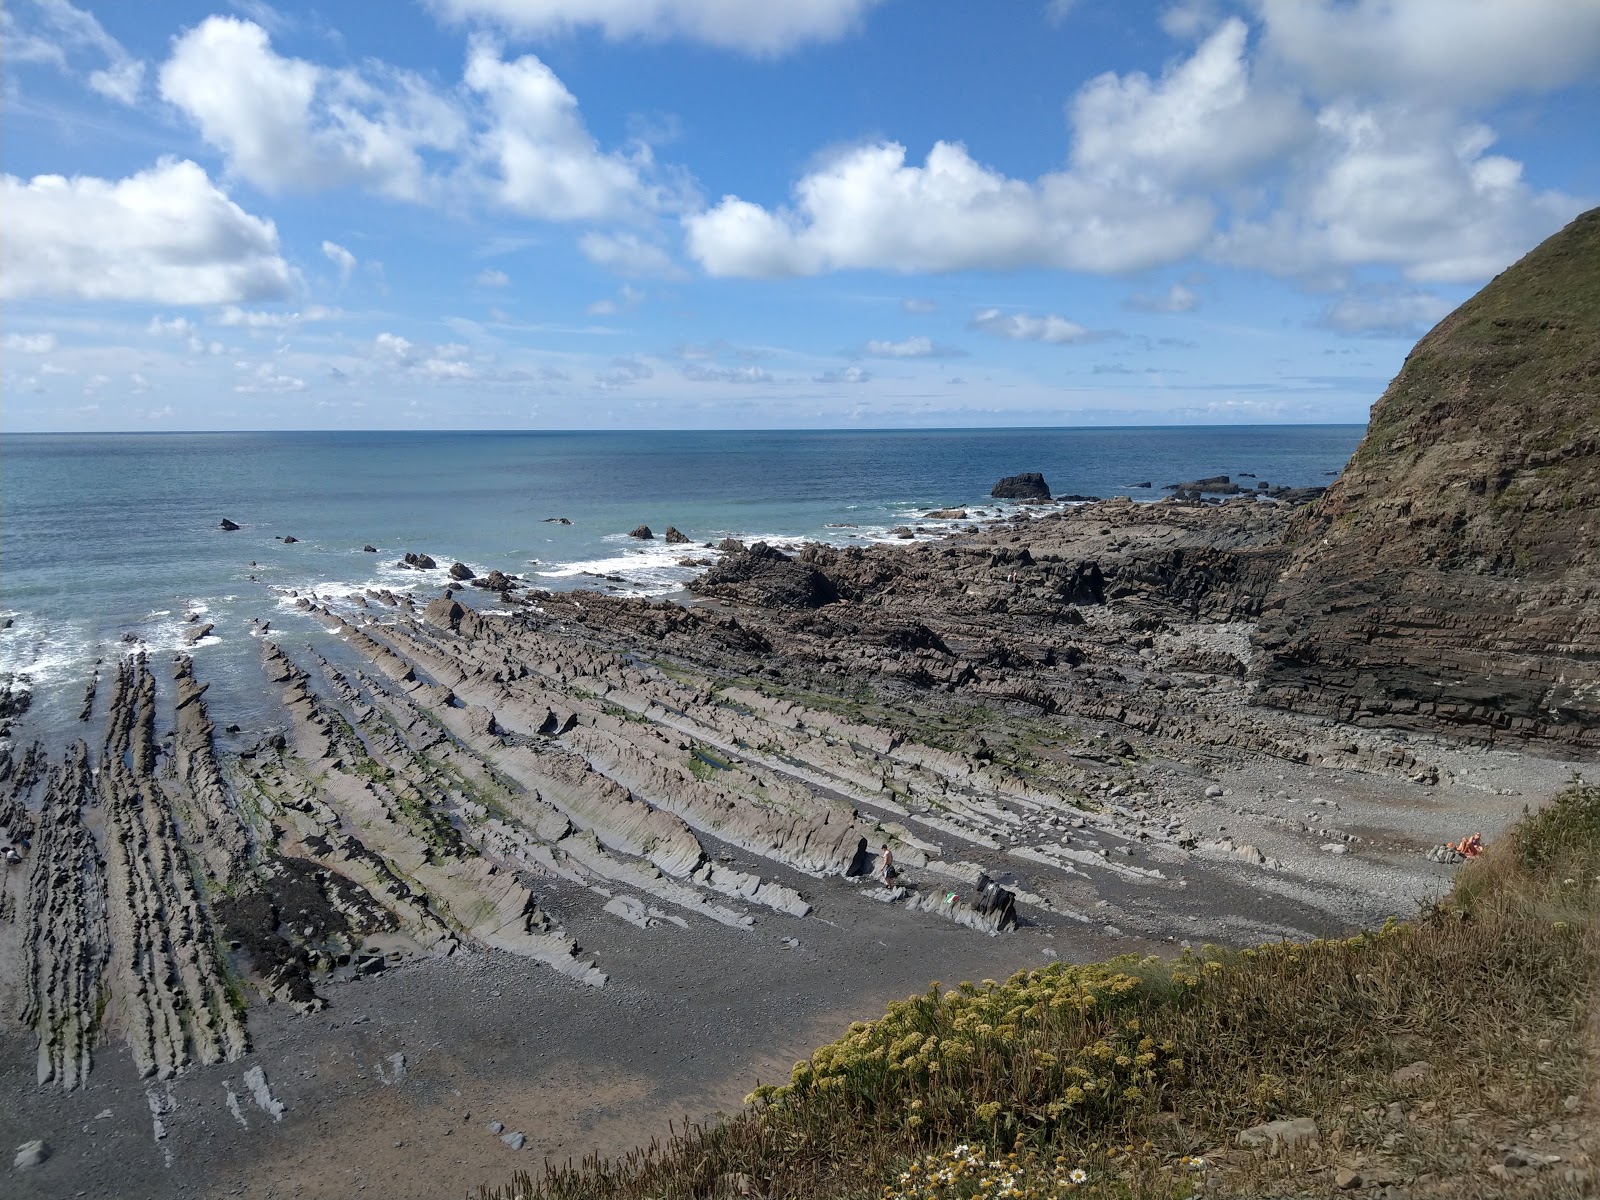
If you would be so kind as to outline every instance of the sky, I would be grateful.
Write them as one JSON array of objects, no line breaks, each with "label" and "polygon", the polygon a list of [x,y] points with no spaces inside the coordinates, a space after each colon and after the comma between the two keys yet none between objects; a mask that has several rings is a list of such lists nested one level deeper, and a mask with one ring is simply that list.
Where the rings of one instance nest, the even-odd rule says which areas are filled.
[{"label": "sky", "polygon": [[0,430],[862,428],[1361,422],[1419,335],[1518,257],[1600,199],[1600,0],[384,0],[6,1],[0,52]]}]

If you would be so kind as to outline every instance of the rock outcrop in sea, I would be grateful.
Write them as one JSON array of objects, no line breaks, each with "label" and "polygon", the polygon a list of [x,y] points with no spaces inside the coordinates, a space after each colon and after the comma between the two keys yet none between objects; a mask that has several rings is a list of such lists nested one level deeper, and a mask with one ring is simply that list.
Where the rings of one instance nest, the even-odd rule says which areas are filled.
[{"label": "rock outcrop in sea", "polygon": [[1373,410],[1368,432],[1342,477],[1293,524],[1286,569],[1267,602],[1256,644],[1262,652],[1259,697],[1268,703],[1357,723],[1444,731],[1474,739],[1588,754],[1600,749],[1600,212],[1599,208],[1581,216],[1492,281],[1422,338]]}]

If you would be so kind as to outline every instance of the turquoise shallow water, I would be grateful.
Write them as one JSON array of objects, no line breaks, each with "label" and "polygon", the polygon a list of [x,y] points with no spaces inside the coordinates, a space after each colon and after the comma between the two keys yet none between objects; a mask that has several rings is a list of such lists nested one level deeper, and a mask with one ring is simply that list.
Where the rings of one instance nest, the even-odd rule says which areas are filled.
[{"label": "turquoise shallow water", "polygon": [[[545,587],[606,586],[639,593],[671,593],[696,572],[677,563],[692,548],[636,542],[626,532],[643,522],[660,535],[670,523],[699,543],[727,537],[869,542],[932,507],[985,505],[994,480],[1019,471],[1042,470],[1054,492],[1159,499],[1161,484],[1207,475],[1251,472],[1277,485],[1328,483],[1360,441],[1360,426],[957,431],[544,433],[540,432],[19,435],[0,436],[0,608],[13,624],[0,633],[0,670],[29,673],[43,708],[75,706],[93,664],[141,645],[160,652],[181,646],[186,612],[199,611],[217,629],[195,652],[202,674],[241,705],[261,688],[250,618],[270,619],[287,636],[315,637],[320,629],[293,610],[293,592],[335,597],[371,586],[435,589],[444,581],[393,566],[407,549],[521,575]],[[232,534],[216,528],[224,516],[244,526]],[[1143,479],[1158,485],[1150,492],[1127,486]]]}]

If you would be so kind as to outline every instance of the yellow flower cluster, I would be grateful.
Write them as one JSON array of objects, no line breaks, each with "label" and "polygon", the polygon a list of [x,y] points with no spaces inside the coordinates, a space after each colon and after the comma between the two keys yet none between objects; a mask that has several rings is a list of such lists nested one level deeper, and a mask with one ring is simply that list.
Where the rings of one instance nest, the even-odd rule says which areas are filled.
[{"label": "yellow flower cluster", "polygon": [[944,1151],[929,1154],[911,1164],[898,1180],[884,1189],[883,1200],[1053,1200],[1071,1193],[1090,1178],[1087,1170],[1060,1157],[1047,1161],[1035,1153],[1011,1154],[995,1159],[987,1158],[981,1149],[962,1144]]},{"label": "yellow flower cluster", "polygon": [[864,1106],[923,1109],[916,1124],[986,1136],[1003,1129],[1042,1128],[1070,1121],[1085,1123],[1156,1094],[1164,1080],[1184,1070],[1177,1046],[1145,1035],[1134,1012],[1154,988],[1170,988],[1170,975],[1154,961],[1128,957],[1080,967],[1058,962],[1004,982],[963,983],[947,993],[935,985],[928,993],[889,1005],[882,1019],[852,1025],[845,1037],[796,1064],[787,1086],[757,1089],[749,1101],[784,1107],[830,1092]]}]

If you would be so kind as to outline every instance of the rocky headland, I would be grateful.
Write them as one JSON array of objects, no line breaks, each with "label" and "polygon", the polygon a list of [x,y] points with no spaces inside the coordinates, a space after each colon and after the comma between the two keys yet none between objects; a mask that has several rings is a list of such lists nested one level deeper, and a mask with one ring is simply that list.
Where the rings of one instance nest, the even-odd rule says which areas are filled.
[{"label": "rocky headland", "polygon": [[[1065,959],[1337,933],[1442,894],[1452,871],[1435,847],[1479,830],[1488,838],[1552,794],[1597,747],[1595,501],[1600,220],[1591,213],[1508,272],[1426,338],[1382,401],[1350,469],[1323,496],[1197,479],[1156,504],[1117,500],[1051,507],[1040,475],[1003,480],[994,493],[1038,504],[948,537],[861,548],[724,543],[681,601],[544,590],[455,561],[452,590],[296,600],[332,636],[310,646],[259,623],[261,679],[278,696],[274,720],[221,741],[193,662],[127,657],[84,700],[81,741],[56,751],[30,735],[25,702],[9,691],[0,761],[0,837],[19,850],[0,884],[0,1134],[55,1147],[10,1178],[16,1195],[352,1195],[359,1181],[397,1196],[462,1194],[503,1178],[518,1153],[616,1152],[663,1129],[666,1117],[722,1109],[848,1020],[924,983]],[[884,845],[898,870],[878,876]]]}]

